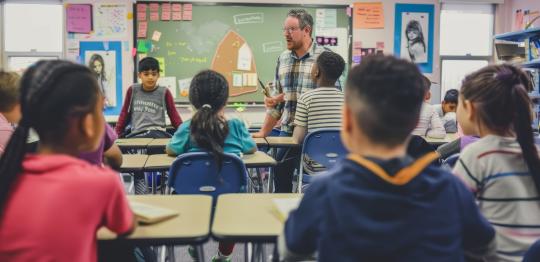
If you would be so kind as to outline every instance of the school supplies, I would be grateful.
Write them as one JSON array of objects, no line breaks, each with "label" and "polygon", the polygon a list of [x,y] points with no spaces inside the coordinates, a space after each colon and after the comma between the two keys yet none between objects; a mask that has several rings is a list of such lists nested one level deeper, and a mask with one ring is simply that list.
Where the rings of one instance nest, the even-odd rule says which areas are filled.
[{"label": "school supplies", "polygon": [[154,206],[134,201],[130,201],[130,206],[136,216],[138,221],[145,224],[150,224],[159,222],[179,215],[177,211],[170,209],[159,207]]}]

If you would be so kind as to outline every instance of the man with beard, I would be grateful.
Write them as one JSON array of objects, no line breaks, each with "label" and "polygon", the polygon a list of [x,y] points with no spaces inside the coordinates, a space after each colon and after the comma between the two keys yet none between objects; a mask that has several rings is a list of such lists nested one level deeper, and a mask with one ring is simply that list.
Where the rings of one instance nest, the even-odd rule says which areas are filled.
[{"label": "man with beard", "polygon": [[[293,127],[297,100],[303,93],[316,87],[316,83],[311,78],[311,70],[319,54],[328,49],[317,45],[312,38],[313,20],[312,16],[303,9],[292,9],[288,13],[284,23],[283,32],[287,45],[287,49],[278,58],[274,83],[274,88],[272,92],[274,96],[265,98],[265,105],[268,109],[263,125],[258,133],[253,134],[253,137],[264,137],[269,135],[275,125],[280,121],[280,129],[279,136],[292,136],[294,125]],[[295,167],[298,167],[300,152],[299,148],[287,149],[279,150],[277,156],[277,160],[281,162],[275,167],[275,192],[292,192],[292,178]]]}]

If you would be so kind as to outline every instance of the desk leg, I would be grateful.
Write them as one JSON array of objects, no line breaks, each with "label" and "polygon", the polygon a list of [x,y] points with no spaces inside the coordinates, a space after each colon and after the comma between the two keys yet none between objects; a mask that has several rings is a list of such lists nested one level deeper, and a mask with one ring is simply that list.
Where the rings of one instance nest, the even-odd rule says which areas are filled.
[{"label": "desk leg", "polygon": [[[274,189],[274,181],[275,171],[275,167],[270,167],[268,181],[268,193],[273,193]],[[272,151],[271,155],[273,159],[277,162],[279,160],[275,159],[277,158],[277,148],[272,148],[271,151]]]},{"label": "desk leg", "polygon": [[157,172],[153,171],[152,173],[151,171],[152,181],[152,194],[156,194],[157,177]]},{"label": "desk leg", "polygon": [[274,245],[272,258],[272,262],[279,262],[278,244],[276,242]]},{"label": "desk leg", "polygon": [[198,257],[200,262],[204,262],[205,261],[203,245],[201,244],[197,245],[196,244],[197,257]]}]

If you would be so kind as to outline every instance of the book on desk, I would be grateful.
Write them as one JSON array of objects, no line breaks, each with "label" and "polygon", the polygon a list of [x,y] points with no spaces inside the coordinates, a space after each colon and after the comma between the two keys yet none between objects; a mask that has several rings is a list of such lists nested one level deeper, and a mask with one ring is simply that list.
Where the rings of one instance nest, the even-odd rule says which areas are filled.
[{"label": "book on desk", "polygon": [[158,207],[134,201],[130,201],[130,206],[134,213],[140,223],[147,224],[151,224],[159,222],[179,215],[178,211],[166,208]]}]

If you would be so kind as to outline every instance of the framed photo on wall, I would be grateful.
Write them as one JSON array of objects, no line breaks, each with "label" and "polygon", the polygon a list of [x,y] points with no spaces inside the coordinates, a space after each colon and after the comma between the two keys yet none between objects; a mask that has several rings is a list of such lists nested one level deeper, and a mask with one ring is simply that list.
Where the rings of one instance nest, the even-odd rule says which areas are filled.
[{"label": "framed photo on wall", "polygon": [[98,82],[101,91],[105,99],[105,107],[104,111],[105,115],[119,115],[121,110],[122,102],[122,72],[121,41],[114,41],[112,42],[80,42],[80,63],[87,65],[94,73]]},{"label": "framed photo on wall", "polygon": [[434,43],[433,39],[434,31],[434,5],[424,4],[396,4],[395,13],[394,51],[395,55],[402,58],[407,59],[417,64],[423,73],[432,73],[433,69],[433,47]]}]

